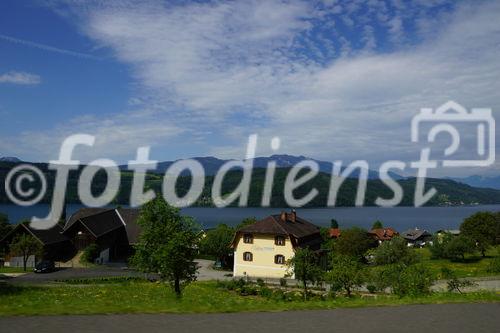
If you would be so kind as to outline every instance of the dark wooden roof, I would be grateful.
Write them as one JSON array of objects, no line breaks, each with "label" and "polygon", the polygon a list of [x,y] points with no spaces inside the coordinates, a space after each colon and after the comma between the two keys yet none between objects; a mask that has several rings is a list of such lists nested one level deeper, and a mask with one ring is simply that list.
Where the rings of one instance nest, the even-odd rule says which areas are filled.
[{"label": "dark wooden roof", "polygon": [[281,214],[268,216],[262,220],[256,222],[239,230],[241,233],[264,234],[292,236],[298,239],[306,237],[320,232],[320,228],[310,222],[295,215],[294,219],[292,213],[283,213]]},{"label": "dark wooden roof", "polygon": [[409,229],[401,234],[403,238],[404,238],[411,241],[415,241],[421,238],[431,237],[432,236],[428,231],[421,229]]},{"label": "dark wooden roof", "polygon": [[29,223],[20,223],[0,241],[1,244],[5,240],[13,238],[17,233],[22,232],[26,232],[30,234],[34,237],[44,245],[48,245],[63,242],[69,241],[69,238],[62,234],[63,228],[58,224],[51,228],[52,229],[42,230],[34,229],[29,226]]},{"label": "dark wooden roof", "polygon": [[113,210],[109,210],[93,215],[84,217],[80,219],[81,223],[97,238],[98,238],[114,230],[125,227],[120,218],[114,209]]},{"label": "dark wooden roof", "polygon": [[294,247],[308,247],[314,250],[319,249],[322,241],[319,227],[304,219],[298,217],[294,210],[292,213],[287,213],[283,212],[277,215],[271,215],[251,225],[242,228],[237,231],[233,239],[232,246],[235,246],[239,236],[246,233],[257,234],[281,236],[288,236],[291,240]]},{"label": "dark wooden roof", "polygon": [[110,210],[110,208],[81,208],[73,214],[70,217],[66,223],[64,227],[64,231],[70,228],[73,224],[82,218],[101,213]]},{"label": "dark wooden roof", "polygon": [[140,228],[137,224],[137,219],[139,215],[139,209],[119,208],[115,209],[103,208],[82,208],[72,215],[64,227],[64,232],[66,232],[73,227],[73,225],[80,223],[84,226],[97,238],[101,237],[108,233],[120,228],[125,228],[128,238],[129,244],[133,244],[137,243],[140,233]]},{"label": "dark wooden roof", "polygon": [[129,244],[135,244],[138,242],[141,231],[140,226],[136,223],[139,216],[140,210],[138,209],[120,208],[116,209],[123,220],[125,224],[125,228],[127,233]]}]

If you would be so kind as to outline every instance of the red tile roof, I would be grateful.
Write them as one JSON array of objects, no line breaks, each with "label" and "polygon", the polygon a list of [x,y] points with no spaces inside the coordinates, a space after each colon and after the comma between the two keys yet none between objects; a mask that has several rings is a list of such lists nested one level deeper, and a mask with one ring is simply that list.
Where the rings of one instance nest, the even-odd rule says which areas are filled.
[{"label": "red tile roof", "polygon": [[331,238],[338,238],[340,236],[341,232],[342,231],[338,228],[332,228],[330,229],[329,230],[329,234]]},{"label": "red tile roof", "polygon": [[395,230],[394,229],[389,227],[389,228],[372,229],[372,230],[368,232],[377,240],[383,241],[392,239],[395,235],[396,236],[400,234]]}]

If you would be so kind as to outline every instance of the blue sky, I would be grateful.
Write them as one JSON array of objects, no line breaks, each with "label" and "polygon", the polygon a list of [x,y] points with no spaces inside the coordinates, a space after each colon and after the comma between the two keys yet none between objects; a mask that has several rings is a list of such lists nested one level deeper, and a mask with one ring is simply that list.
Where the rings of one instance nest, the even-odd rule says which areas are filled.
[{"label": "blue sky", "polygon": [[[45,161],[57,157],[59,144],[69,134],[86,133],[97,135],[96,147],[80,149],[76,155],[84,161],[104,157],[124,162],[134,158],[137,147],[151,144],[153,159],[170,160],[184,157],[213,155],[224,158],[243,158],[248,134],[259,133],[258,156],[271,154],[269,143],[272,137],[279,136],[282,142],[280,153],[303,155],[326,160],[344,160],[367,159],[374,167],[387,159],[416,160],[419,148],[410,142],[410,121],[422,107],[436,107],[451,99],[469,107],[492,107],[496,116],[500,107],[500,4],[496,1],[301,1],[264,1],[200,2],[146,1],[139,4],[126,1],[6,1],[0,3],[0,156],[14,155],[26,160]],[[458,174],[491,174],[500,172],[498,163],[491,168],[478,170],[454,170]],[[462,142],[465,155],[474,145],[474,139],[466,136]]]}]

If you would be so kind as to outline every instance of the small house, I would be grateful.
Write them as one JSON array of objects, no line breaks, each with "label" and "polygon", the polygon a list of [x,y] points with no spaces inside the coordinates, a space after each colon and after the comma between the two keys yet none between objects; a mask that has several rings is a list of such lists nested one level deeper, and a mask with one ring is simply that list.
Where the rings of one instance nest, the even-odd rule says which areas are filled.
[{"label": "small house", "polygon": [[408,245],[409,246],[418,247],[422,247],[432,242],[432,234],[425,230],[416,228],[414,229],[410,229],[402,233],[401,236],[407,241]]},{"label": "small house", "polygon": [[234,249],[234,267],[233,276],[238,277],[248,276],[255,277],[282,278],[289,272],[286,262],[293,257],[297,249],[306,247],[312,250],[319,251],[321,247],[322,239],[320,232],[320,228],[308,221],[297,216],[297,214],[294,210],[290,213],[282,212],[281,214],[269,216],[237,231],[233,240],[232,245]]},{"label": "small house", "polygon": [[383,228],[373,229],[369,231],[369,235],[380,244],[385,241],[389,241],[390,240],[394,237],[400,235],[397,231],[392,228],[388,227],[389,228]]}]

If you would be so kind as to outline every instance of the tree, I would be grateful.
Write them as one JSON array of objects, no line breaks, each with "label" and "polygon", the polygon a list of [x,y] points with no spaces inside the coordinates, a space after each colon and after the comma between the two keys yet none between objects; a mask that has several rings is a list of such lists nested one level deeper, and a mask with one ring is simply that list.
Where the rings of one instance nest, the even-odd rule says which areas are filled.
[{"label": "tree", "polygon": [[475,242],[471,238],[464,235],[458,235],[460,236],[455,236],[450,239],[445,245],[444,252],[447,258],[456,260],[459,259],[465,260],[465,254],[470,253],[474,253],[476,249]]},{"label": "tree", "polygon": [[435,278],[431,271],[427,266],[420,263],[408,265],[403,263],[398,263],[379,267],[372,272],[372,278],[374,283],[380,291],[390,286],[392,293],[393,293],[401,297],[406,296],[418,296],[430,293],[430,289],[435,280]]},{"label": "tree", "polygon": [[322,280],[323,272],[320,267],[318,263],[318,259],[316,254],[308,248],[299,248],[295,253],[294,257],[287,261],[287,265],[289,269],[293,271],[297,280],[301,281],[304,291],[304,299],[308,300],[307,299],[308,293],[308,289],[307,287],[308,283],[316,283]]},{"label": "tree", "polygon": [[84,249],[82,254],[80,258],[80,262],[85,263],[94,263],[97,257],[99,256],[100,252],[99,248],[97,244],[93,243],[88,246]]},{"label": "tree", "polygon": [[337,290],[344,289],[349,298],[354,288],[359,287],[365,282],[363,265],[354,257],[343,255],[334,255],[332,258],[332,268],[326,275],[326,280],[330,283],[332,290]]},{"label": "tree", "polygon": [[8,216],[6,214],[0,213],[0,240],[4,238],[12,229],[12,225],[9,222]]},{"label": "tree", "polygon": [[369,235],[366,230],[356,227],[354,227],[343,231],[341,236],[339,238],[335,243],[334,247],[334,251],[338,254],[350,256],[358,258],[358,260],[363,260],[365,252],[369,249],[374,245],[374,241]]},{"label": "tree", "polygon": [[170,206],[162,197],[158,197],[154,200],[149,202],[142,207],[137,223],[141,226],[142,232],[138,243],[135,247],[136,251],[131,261],[136,268],[147,273],[158,273],[162,281],[167,281],[173,288],[177,296],[181,296],[182,288],[196,279],[197,266],[194,261],[197,251],[200,235],[199,230],[191,218],[180,215],[180,209]]},{"label": "tree", "polygon": [[447,258],[446,253],[446,247],[447,245],[451,240],[455,236],[449,233],[444,233],[444,235],[440,236],[434,236],[433,238],[432,245],[428,247],[431,253],[431,258],[434,259],[442,259]]},{"label": "tree", "polygon": [[223,266],[227,266],[227,259],[232,251],[231,246],[231,242],[234,236],[234,229],[224,224],[220,224],[214,229],[207,232],[205,237],[201,240],[200,245],[200,251],[205,254],[213,255],[220,261]]},{"label": "tree", "polygon": [[378,247],[373,252],[374,256],[374,260],[375,264],[379,265],[383,265],[399,263],[411,264],[417,261],[417,256],[414,250],[408,247],[406,241],[401,237],[395,237],[389,241],[385,241]]},{"label": "tree", "polygon": [[27,234],[23,234],[16,236],[13,240],[10,245],[10,250],[14,255],[23,257],[23,270],[26,271],[27,262],[30,256],[35,255],[33,256],[38,256],[43,254],[43,247],[41,243],[36,239],[32,236]]},{"label": "tree", "polygon": [[372,227],[372,231],[374,229],[381,229],[383,228],[383,224],[382,221],[378,220],[377,220],[373,223]]},{"label": "tree", "polygon": [[254,217],[249,217],[247,218],[246,218],[239,223],[236,228],[238,230],[244,227],[254,224],[258,220]]},{"label": "tree", "polygon": [[484,258],[486,251],[492,245],[496,244],[498,236],[500,220],[497,214],[489,212],[478,212],[464,220],[460,227],[461,234],[466,235],[476,242],[477,247]]},{"label": "tree", "polygon": [[334,229],[338,229],[339,227],[338,221],[335,219],[331,219],[330,223],[330,227]]}]

